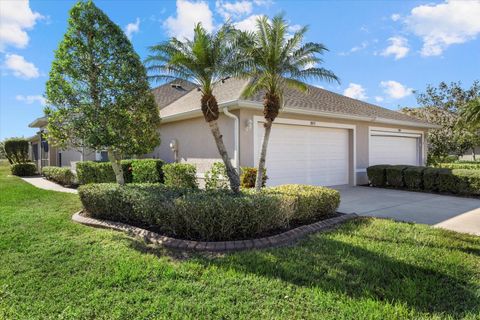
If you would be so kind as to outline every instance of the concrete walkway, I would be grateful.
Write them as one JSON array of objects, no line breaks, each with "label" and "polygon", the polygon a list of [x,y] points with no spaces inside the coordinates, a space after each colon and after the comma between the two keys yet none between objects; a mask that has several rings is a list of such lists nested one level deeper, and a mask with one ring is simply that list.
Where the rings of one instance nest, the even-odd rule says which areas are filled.
[{"label": "concrete walkway", "polygon": [[21,179],[33,185],[38,188],[48,190],[70,193],[78,193],[76,189],[68,188],[67,188],[55,183],[48,180],[43,177],[39,177],[35,176],[36,177],[22,177]]},{"label": "concrete walkway", "polygon": [[345,187],[339,189],[341,196],[341,203],[338,211],[344,213],[356,213],[359,215],[387,218],[391,218],[395,220],[426,224],[459,232],[480,235],[480,199],[449,196],[425,193],[368,187]]}]

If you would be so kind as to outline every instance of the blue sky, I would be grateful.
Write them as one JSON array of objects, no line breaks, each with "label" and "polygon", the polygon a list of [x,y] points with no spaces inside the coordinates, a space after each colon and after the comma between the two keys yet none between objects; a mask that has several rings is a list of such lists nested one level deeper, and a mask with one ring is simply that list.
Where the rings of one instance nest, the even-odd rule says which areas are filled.
[{"label": "blue sky", "polygon": [[[126,31],[139,55],[143,58],[148,54],[148,46],[166,40],[170,36],[188,37],[195,22],[200,20],[207,29],[213,30],[228,17],[242,29],[252,28],[257,15],[265,14],[271,16],[283,11],[293,30],[300,25],[310,25],[306,40],[324,43],[330,50],[324,57],[324,66],[334,71],[341,78],[341,85],[331,85],[327,83],[313,83],[327,89],[395,110],[400,106],[416,106],[413,90],[423,91],[427,84],[436,84],[441,81],[461,81],[466,87],[480,77],[480,0],[466,1],[292,1],[281,0],[175,1],[103,1],[97,0],[96,4],[116,23]],[[44,88],[55,50],[67,27],[68,12],[75,1],[43,1],[0,0],[0,139],[13,136],[31,136],[36,130],[28,128],[28,123],[42,115]]]}]

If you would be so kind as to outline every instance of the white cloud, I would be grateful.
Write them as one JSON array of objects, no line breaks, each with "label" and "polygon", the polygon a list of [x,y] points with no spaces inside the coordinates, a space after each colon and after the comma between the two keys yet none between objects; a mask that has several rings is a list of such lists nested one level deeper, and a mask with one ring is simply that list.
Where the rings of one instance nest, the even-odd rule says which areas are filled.
[{"label": "white cloud", "polygon": [[39,95],[26,95],[28,96],[21,95],[17,95],[16,98],[16,100],[24,102],[28,104],[32,104],[36,102],[40,103],[43,106],[47,105],[46,104],[46,100],[43,96]]},{"label": "white cloud", "polygon": [[257,19],[262,16],[260,15],[251,15],[245,19],[234,24],[237,29],[244,31],[255,31],[256,29],[256,27]]},{"label": "white cloud", "polygon": [[405,20],[406,25],[412,32],[423,40],[423,46],[420,53],[424,56],[434,56],[441,55],[446,48],[453,44],[460,44],[475,39],[480,32],[480,1],[449,1],[439,4],[420,5],[412,9],[410,14]]},{"label": "white cloud", "polygon": [[405,57],[408,53],[409,52],[408,41],[407,39],[401,36],[396,36],[388,39],[390,43],[390,45],[382,51],[381,55],[386,56],[394,55],[395,60],[398,60]]},{"label": "white cloud", "polygon": [[8,44],[18,48],[25,48],[30,40],[26,30],[33,28],[37,20],[44,18],[41,14],[32,11],[29,5],[29,0],[2,0],[0,3],[0,51],[4,51]]},{"label": "white cloud", "polygon": [[7,54],[4,63],[4,67],[8,70],[12,71],[13,75],[17,77],[29,79],[36,78],[40,76],[39,70],[33,63],[26,61],[24,57],[16,54]]},{"label": "white cloud", "polygon": [[381,87],[384,88],[384,92],[390,97],[394,99],[400,99],[408,96],[412,94],[413,90],[412,88],[408,88],[397,81],[390,80],[388,81],[381,81],[380,84]]},{"label": "white cloud", "polygon": [[274,3],[274,1],[272,0],[253,0],[254,3],[258,6],[264,6],[268,7]]},{"label": "white cloud", "polygon": [[164,24],[167,30],[169,35],[182,39],[183,38],[193,38],[193,33],[194,25],[200,22],[205,29],[210,32],[214,29],[212,13],[207,3],[203,1],[195,1],[177,0],[176,6],[177,8],[177,17],[168,17]]},{"label": "white cloud", "polygon": [[364,100],[368,98],[365,93],[365,90],[360,84],[350,83],[348,87],[344,90],[343,95],[344,95],[351,98],[357,99]]},{"label": "white cloud", "polygon": [[390,20],[396,21],[400,20],[401,16],[400,14],[392,14],[390,18],[392,19]]},{"label": "white cloud", "polygon": [[247,15],[251,13],[253,8],[252,2],[246,0],[242,0],[233,2],[229,2],[221,0],[217,0],[215,4],[217,12],[226,20],[231,19],[237,19],[243,16]]},{"label": "white cloud", "polygon": [[129,39],[131,39],[133,34],[136,33],[138,33],[140,29],[140,19],[138,18],[137,17],[135,23],[129,23],[125,28],[125,33]]},{"label": "white cloud", "polygon": [[375,96],[374,98],[376,102],[383,102],[384,100],[384,98],[380,96]]}]

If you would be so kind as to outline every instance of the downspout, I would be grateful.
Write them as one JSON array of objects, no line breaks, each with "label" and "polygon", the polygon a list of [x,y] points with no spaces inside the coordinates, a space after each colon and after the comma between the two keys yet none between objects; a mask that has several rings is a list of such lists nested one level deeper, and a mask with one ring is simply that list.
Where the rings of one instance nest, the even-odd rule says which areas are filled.
[{"label": "downspout", "polygon": [[239,118],[235,115],[229,112],[228,107],[224,107],[223,110],[224,114],[228,117],[234,120],[234,159],[235,167],[237,171],[237,173],[240,173],[239,160]]}]

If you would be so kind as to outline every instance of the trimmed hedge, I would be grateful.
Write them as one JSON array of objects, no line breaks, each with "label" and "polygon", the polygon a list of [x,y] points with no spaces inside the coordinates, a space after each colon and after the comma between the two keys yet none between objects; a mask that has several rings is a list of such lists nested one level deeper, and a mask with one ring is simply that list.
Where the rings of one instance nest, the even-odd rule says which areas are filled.
[{"label": "trimmed hedge", "polygon": [[[125,183],[140,182],[163,182],[163,173],[162,166],[164,165],[164,161],[159,159],[130,159],[121,161]],[[116,182],[116,180],[114,172],[110,162],[103,162],[85,161],[83,162],[78,162],[76,170],[79,184]]]},{"label": "trimmed hedge", "polygon": [[248,191],[237,194],[224,190],[207,190],[171,188],[160,184],[130,184],[122,186],[115,184],[90,184],[79,187],[80,198],[88,214],[95,218],[117,221],[152,228],[170,236],[187,239],[210,241],[237,240],[261,236],[273,231],[287,229],[294,223],[303,223],[312,221],[335,213],[340,200],[339,191],[321,187],[294,185],[288,185],[265,189],[258,193]]},{"label": "trimmed hedge", "polygon": [[[380,186],[403,187],[410,190],[423,190],[427,191],[468,195],[480,196],[480,170],[462,169],[454,169],[411,166],[380,166],[372,166],[366,170],[372,185],[379,186],[371,182],[381,180],[382,174],[382,170],[385,170],[387,178],[387,183]],[[402,186],[398,182],[403,181]]]},{"label": "trimmed hedge", "polygon": [[12,175],[19,176],[32,176],[36,174],[37,170],[36,166],[35,164],[31,162],[26,162],[28,163],[15,163],[11,165],[11,171]]},{"label": "trimmed hedge", "polygon": [[417,190],[423,189],[423,173],[426,168],[421,166],[417,167],[413,166],[414,167],[409,167],[404,170],[403,172],[405,185],[408,189]]},{"label": "trimmed hedge", "polygon": [[[242,167],[241,169],[240,182],[240,186],[247,189],[250,188],[255,188],[256,178],[257,172],[257,168],[253,167]],[[262,182],[262,187],[265,187],[268,177],[266,174],[266,168],[263,173]]]},{"label": "trimmed hedge", "polygon": [[387,181],[386,176],[386,168],[390,167],[390,165],[375,165],[367,168],[367,174],[369,181],[371,185],[379,187],[386,186]]},{"label": "trimmed hedge", "polygon": [[401,188],[405,187],[404,172],[407,168],[411,167],[412,166],[402,165],[393,165],[385,168],[386,181],[388,186],[396,187],[397,188]]},{"label": "trimmed hedge", "polygon": [[164,178],[164,182],[166,186],[178,188],[197,189],[198,187],[196,175],[196,168],[194,165],[185,163],[170,163],[163,166]]},{"label": "trimmed hedge", "polygon": [[456,169],[465,169],[480,170],[480,163],[478,162],[468,162],[462,163],[464,162],[460,162],[456,163],[440,163],[435,166],[439,168]]},{"label": "trimmed hedge", "polygon": [[46,166],[48,167],[46,167],[42,168],[42,174],[49,180],[51,180],[58,183],[62,185],[69,186],[73,185],[75,182],[75,176],[69,168],[65,167]]},{"label": "trimmed hedge", "polygon": [[155,159],[143,159],[141,160],[131,160],[132,182],[139,183],[153,183],[158,182],[163,183],[164,181],[162,166],[165,164],[163,160]]}]

